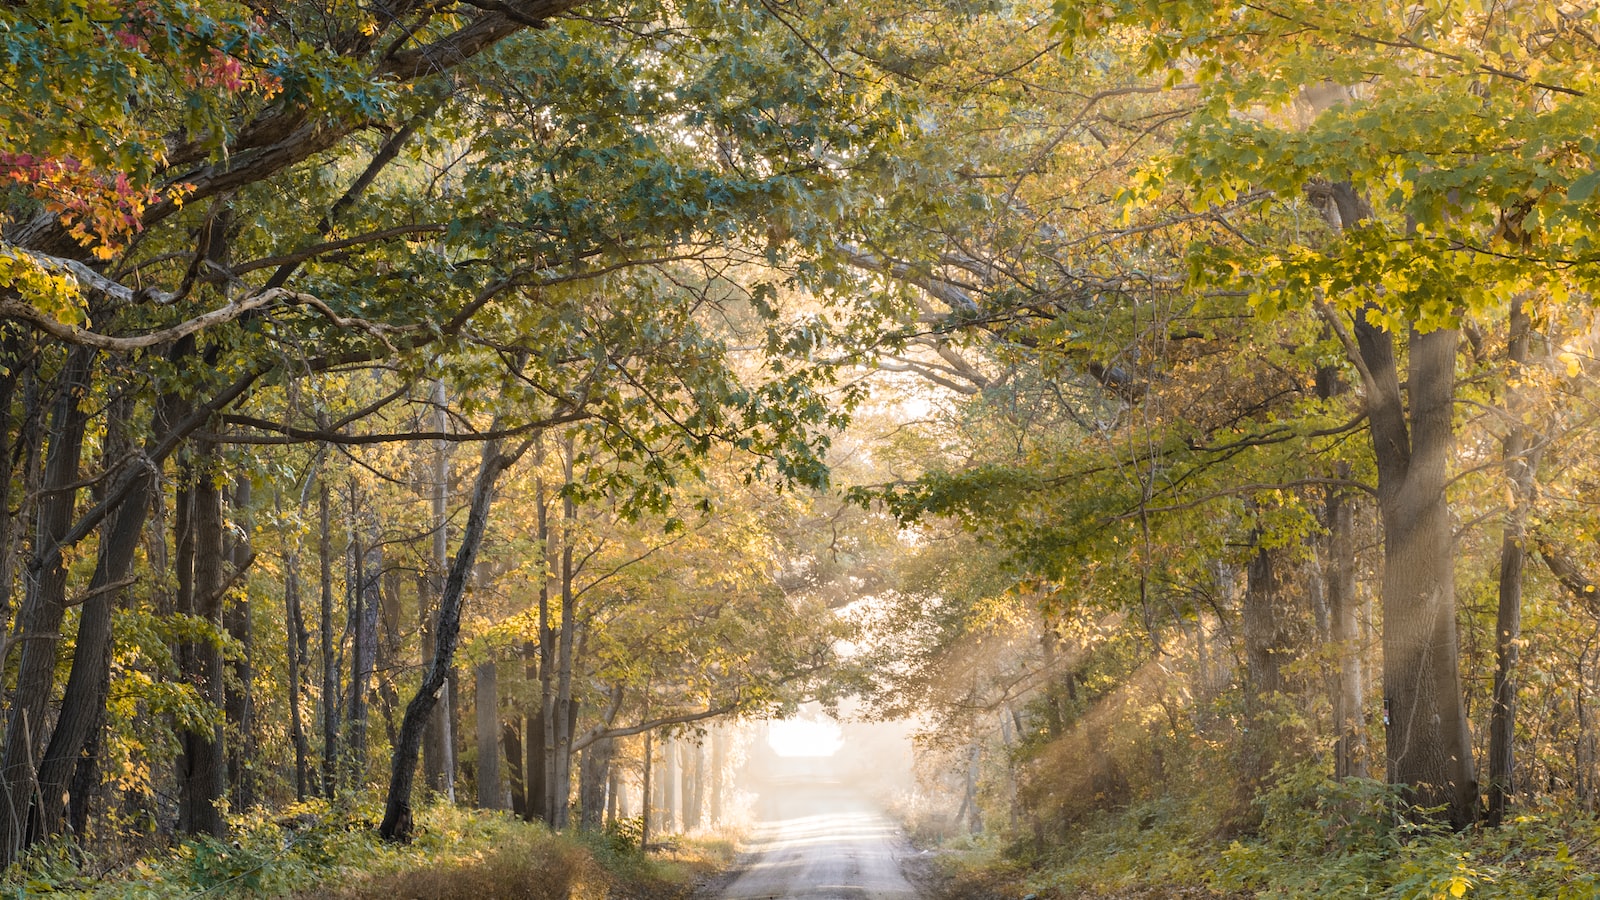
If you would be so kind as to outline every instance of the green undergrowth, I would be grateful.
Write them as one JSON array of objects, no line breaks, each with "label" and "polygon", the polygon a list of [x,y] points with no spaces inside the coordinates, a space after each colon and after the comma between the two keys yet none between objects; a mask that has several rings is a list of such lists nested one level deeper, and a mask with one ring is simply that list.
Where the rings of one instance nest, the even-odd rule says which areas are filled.
[{"label": "green undergrowth", "polygon": [[1003,849],[969,841],[940,853],[945,881],[976,896],[975,885],[1003,883],[1011,896],[1033,894],[1040,898],[1395,898],[1399,900],[1450,900],[1463,897],[1490,900],[1570,900],[1600,897],[1600,822],[1589,812],[1557,807],[1526,808],[1499,829],[1477,828],[1460,833],[1413,823],[1394,814],[1397,798],[1389,787],[1373,781],[1334,782],[1309,769],[1288,773],[1255,803],[1259,822],[1243,832],[1218,816],[1217,797],[1154,800],[1086,818],[1058,833],[1029,835]]},{"label": "green undergrowth", "polygon": [[541,825],[523,822],[508,814],[435,805],[418,810],[416,839],[406,845],[385,844],[374,831],[380,809],[308,803],[265,817],[235,820],[230,841],[190,840],[130,862],[111,864],[61,843],[40,847],[0,876],[0,900],[40,896],[102,900],[167,900],[173,898],[263,898],[357,900],[674,900],[690,896],[696,884],[730,863],[734,853],[731,839],[679,840],[663,849],[642,852],[626,827],[599,833],[552,833]]}]

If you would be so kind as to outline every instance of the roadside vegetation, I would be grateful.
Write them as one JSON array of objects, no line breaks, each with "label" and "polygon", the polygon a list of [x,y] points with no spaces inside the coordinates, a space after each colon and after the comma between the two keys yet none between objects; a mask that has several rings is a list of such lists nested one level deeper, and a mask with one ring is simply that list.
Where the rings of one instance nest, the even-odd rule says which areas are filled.
[{"label": "roadside vegetation", "polygon": [[487,900],[681,900],[733,861],[733,842],[725,837],[680,838],[646,852],[639,847],[637,823],[627,819],[602,832],[552,833],[543,823],[528,823],[508,814],[433,804],[418,810],[416,839],[404,845],[381,840],[372,818],[382,812],[377,803],[333,808],[318,800],[281,809],[271,818],[233,820],[229,841],[199,837],[132,857],[109,848],[106,856],[84,855],[64,842],[42,846],[9,870],[0,885],[5,896],[44,896],[98,900],[160,900],[211,897],[353,900]]}]

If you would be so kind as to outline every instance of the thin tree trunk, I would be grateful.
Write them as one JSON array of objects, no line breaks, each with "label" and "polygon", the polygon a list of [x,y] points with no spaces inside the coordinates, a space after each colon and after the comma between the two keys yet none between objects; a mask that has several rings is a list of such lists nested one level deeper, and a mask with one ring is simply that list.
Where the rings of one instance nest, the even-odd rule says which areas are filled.
[{"label": "thin tree trunk", "polygon": [[[351,555],[354,572],[350,594],[352,606],[350,617],[353,643],[351,681],[346,734],[349,776],[353,785],[363,783],[366,770],[370,697],[376,660],[378,615],[382,605],[381,588],[384,560],[376,511],[368,510],[365,515],[358,514],[356,488],[351,487],[352,542]],[[364,539],[356,533],[364,525],[366,532]]]},{"label": "thin tree trunk", "polygon": [[524,776],[525,752],[521,736],[514,724],[521,717],[515,717],[512,722],[501,723],[501,743],[504,750],[504,759],[510,791],[512,810],[519,818],[527,819],[527,791]]},{"label": "thin tree trunk", "polygon": [[604,823],[609,824],[617,821],[622,784],[621,775],[614,763],[609,768],[607,776],[606,798]]},{"label": "thin tree trunk", "polygon": [[1487,825],[1499,827],[1516,790],[1514,758],[1518,648],[1521,633],[1522,577],[1526,556],[1527,518],[1534,495],[1538,451],[1530,448],[1531,429],[1525,420],[1528,404],[1520,380],[1529,356],[1531,340],[1531,321],[1520,297],[1513,300],[1510,315],[1506,408],[1511,424],[1502,444],[1511,503],[1504,514],[1496,631],[1496,659],[1490,727]]},{"label": "thin tree trunk", "polygon": [[435,656],[417,692],[408,705],[393,756],[393,762],[384,818],[378,831],[385,840],[408,841],[413,828],[411,799],[423,729],[427,718],[438,698],[452,664],[460,629],[463,597],[467,580],[483,538],[496,479],[532,444],[528,441],[509,454],[501,454],[499,441],[491,440],[486,444],[463,535],[438,605]]},{"label": "thin tree trunk", "polygon": [[643,739],[641,801],[641,849],[647,849],[652,829],[653,783],[653,732],[645,731]]},{"label": "thin tree trunk", "polygon": [[286,652],[288,675],[288,701],[290,716],[290,736],[295,749],[295,787],[297,801],[305,802],[309,791],[309,748],[300,704],[302,695],[302,665],[305,659],[308,638],[304,623],[299,575],[299,549],[297,539],[286,555],[284,587],[286,622]]},{"label": "thin tree trunk", "polygon": [[[193,473],[194,483],[190,490],[193,574],[191,590],[183,597],[189,605],[181,611],[222,629],[223,567],[223,531],[222,496],[216,485],[216,471],[221,462],[215,444],[202,440],[198,445]],[[180,831],[223,838],[226,828],[219,802],[226,796],[226,756],[221,722],[211,727],[201,726],[181,730],[182,756],[180,762]],[[181,654],[186,678],[198,688],[201,699],[218,711],[224,707],[224,672],[220,649],[213,641],[186,641]]]},{"label": "thin tree trunk", "polygon": [[678,832],[679,786],[679,778],[677,766],[677,739],[669,737],[663,742],[662,755],[662,775],[661,829],[664,834],[672,834]]},{"label": "thin tree trunk", "polygon": [[[574,561],[577,511],[575,502],[568,493],[563,499],[563,517],[560,583],[561,623],[558,650],[556,701],[556,732],[555,773],[553,784],[554,815],[553,828],[564,829],[568,824],[571,787],[572,743],[576,708],[572,695],[575,638],[579,626],[574,591]],[[574,454],[572,439],[568,436],[563,461],[565,482],[572,485]]]},{"label": "thin tree trunk", "polygon": [[[251,617],[247,591],[241,591],[224,609],[224,621],[227,632],[240,648],[240,655],[230,663],[232,677],[226,684],[225,708],[228,732],[236,737],[228,752],[228,773],[234,810],[245,810],[254,804],[253,779],[249,770],[256,757],[254,734],[252,687],[253,673],[253,656]],[[225,554],[236,573],[242,573],[252,562],[248,510],[251,500],[251,483],[248,475],[238,475],[235,480],[232,504],[234,528],[224,533],[230,537]]]},{"label": "thin tree trunk", "polygon": [[715,827],[722,825],[724,818],[724,787],[727,746],[727,737],[726,730],[720,723],[712,727],[712,750],[710,796],[710,826]]},{"label": "thin tree trunk", "polygon": [[[450,564],[448,544],[448,512],[451,441],[440,439],[433,446],[430,493],[432,518],[432,564],[429,570],[432,580],[429,590],[419,598],[419,613],[423,618],[423,644],[424,664],[432,659],[437,649],[429,614],[433,611],[432,599],[442,596],[448,568]],[[450,694],[451,686],[447,678],[441,703],[435,706],[428,724],[425,767],[431,787],[451,803],[455,802],[455,764],[453,722],[450,712],[454,699]],[[433,388],[435,427],[441,433],[448,432],[450,424],[447,409],[447,398],[443,381],[435,380]]]},{"label": "thin tree trunk", "polygon": [[331,507],[330,488],[324,479],[319,486],[319,580],[320,602],[319,637],[322,660],[322,718],[323,740],[322,777],[323,794],[330,800],[337,795],[339,739],[338,666],[333,647],[333,600]]}]

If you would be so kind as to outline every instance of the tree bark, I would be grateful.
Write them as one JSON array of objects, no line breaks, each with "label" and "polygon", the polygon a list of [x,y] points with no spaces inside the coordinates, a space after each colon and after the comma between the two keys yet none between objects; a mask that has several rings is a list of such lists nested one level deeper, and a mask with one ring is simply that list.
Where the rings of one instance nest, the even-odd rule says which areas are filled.
[{"label": "tree bark", "polygon": [[647,848],[653,825],[652,819],[653,811],[653,732],[645,731],[643,739],[641,796],[641,849]]},{"label": "tree bark", "polygon": [[295,749],[295,787],[297,800],[304,803],[309,793],[309,747],[301,707],[303,667],[306,656],[308,637],[304,622],[299,575],[299,548],[297,539],[286,554],[284,584],[286,631],[286,654],[289,684],[287,701],[290,715],[290,736]]},{"label": "tree bark", "polygon": [[[1454,545],[1446,487],[1452,450],[1457,330],[1410,331],[1407,378],[1410,408],[1403,403],[1393,337],[1363,314],[1354,316],[1356,359],[1366,384],[1366,406],[1378,473],[1379,512],[1384,528],[1383,630],[1382,635],[1388,781],[1405,786],[1408,798],[1416,807],[1444,807],[1452,826],[1462,829],[1476,820],[1478,791],[1459,669],[1454,583]],[[1347,183],[1333,186],[1341,221],[1352,227],[1371,217],[1371,210]]]},{"label": "tree bark", "polygon": [[486,809],[499,809],[503,807],[503,787],[499,769],[500,751],[498,742],[500,733],[499,704],[496,663],[491,659],[477,665],[474,670],[475,680],[478,753],[478,807]]},{"label": "tree bark", "polygon": [[[58,799],[65,793],[90,736],[104,721],[111,666],[113,611],[132,574],[135,551],[147,517],[153,474],[147,472],[113,517],[100,542],[96,567],[83,601],[70,673],[58,718],[39,768],[39,807],[36,827],[31,829],[27,843],[62,832],[64,808]],[[132,395],[125,395],[112,403],[107,414],[105,450],[102,455],[107,466],[125,455],[131,445],[126,431],[133,406]]]},{"label": "tree bark", "polygon": [[[220,460],[215,443],[199,441],[192,473],[194,481],[189,493],[193,575],[191,589],[179,599],[188,603],[179,610],[222,631],[222,596],[224,592],[222,495],[216,484]],[[180,831],[222,838],[226,828],[220,805],[226,794],[226,760],[221,721],[209,727],[196,724],[181,730],[182,756],[180,760]],[[218,713],[224,708],[223,661],[219,645],[213,640],[183,641],[179,651],[185,678],[196,687],[201,699]]]},{"label": "tree bark", "polygon": [[590,744],[582,753],[582,762],[580,767],[579,804],[580,813],[579,828],[586,830],[596,830],[601,827],[607,798],[611,765],[614,754],[614,740],[603,739]]},{"label": "tree bark", "polygon": [[322,727],[323,733],[322,792],[330,801],[337,795],[339,739],[338,665],[333,646],[333,600],[331,506],[330,488],[324,479],[319,486],[319,590],[320,602],[319,639],[322,661]]},{"label": "tree bark", "polygon": [[37,793],[36,768],[45,735],[46,712],[53,692],[61,626],[65,612],[67,571],[58,550],[69,528],[78,493],[77,482],[88,416],[81,403],[87,396],[93,351],[76,347],[69,354],[56,380],[57,393],[51,411],[50,437],[43,477],[44,492],[36,509],[35,554],[29,562],[23,603],[16,632],[22,648],[0,761],[6,808],[0,816],[0,856],[9,861],[26,845],[30,808]]},{"label": "tree bark", "polygon": [[[228,773],[233,808],[241,811],[255,804],[254,786],[250,768],[257,756],[254,738],[252,682],[253,678],[253,639],[248,591],[242,591],[224,608],[224,621],[227,632],[239,646],[240,655],[229,663],[232,677],[226,682],[225,707],[228,732],[234,739],[228,750]],[[235,477],[232,502],[233,528],[224,533],[229,536],[225,553],[234,573],[243,573],[252,561],[248,512],[251,500],[251,484],[248,474]]]},{"label": "tree bark", "polygon": [[1354,498],[1343,491],[1329,491],[1324,512],[1328,532],[1324,582],[1330,620],[1331,638],[1335,646],[1338,664],[1333,702],[1333,712],[1337,736],[1335,747],[1335,776],[1339,779],[1367,777],[1366,728],[1362,710],[1365,691],[1358,602],[1355,580]]},{"label": "tree bark", "polygon": [[[423,618],[423,643],[424,665],[433,658],[436,648],[430,615],[434,605],[427,599],[442,596],[449,564],[448,533],[448,512],[451,441],[439,440],[434,444],[431,462],[432,564],[429,569],[431,580],[428,591],[419,596],[419,613]],[[452,727],[450,686],[447,679],[442,702],[435,706],[428,723],[425,768],[430,786],[450,802],[455,803],[455,759]],[[432,396],[436,429],[442,433],[448,432],[450,423],[447,411],[447,398],[443,381],[435,379]]]},{"label": "tree bark", "polygon": [[528,441],[509,454],[501,454],[499,440],[486,443],[462,538],[438,605],[435,656],[417,692],[408,705],[395,749],[384,817],[379,830],[384,840],[408,841],[413,828],[411,798],[423,729],[428,716],[437,702],[453,660],[459,634],[463,597],[467,580],[483,538],[496,479],[531,445]]},{"label": "tree bark", "polygon": [[1511,504],[1504,513],[1496,629],[1496,663],[1491,710],[1487,795],[1487,825],[1500,826],[1515,790],[1515,736],[1518,648],[1520,638],[1522,602],[1522,577],[1526,558],[1527,518],[1534,496],[1539,452],[1531,447],[1532,430],[1526,421],[1528,402],[1520,382],[1529,356],[1531,341],[1531,321],[1520,297],[1513,300],[1509,317],[1508,369],[1505,402],[1510,425],[1502,445]]},{"label": "tree bark", "polygon": [[366,769],[367,739],[371,691],[376,660],[378,616],[382,605],[381,584],[384,562],[380,530],[374,510],[367,510],[364,515],[357,511],[357,492],[353,483],[351,489],[351,557],[353,571],[350,618],[352,641],[352,664],[346,735],[346,751],[348,776],[352,785],[363,784]]}]

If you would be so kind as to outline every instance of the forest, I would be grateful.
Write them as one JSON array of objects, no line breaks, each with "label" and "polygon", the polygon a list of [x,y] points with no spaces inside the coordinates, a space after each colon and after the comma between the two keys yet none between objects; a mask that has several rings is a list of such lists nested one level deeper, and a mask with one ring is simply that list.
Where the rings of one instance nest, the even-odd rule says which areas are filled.
[{"label": "forest", "polygon": [[917,787],[891,804],[913,841],[938,853],[926,890],[947,897],[1600,897],[1600,432],[1600,9],[1584,0],[1249,1],[1129,0],[15,0],[0,8],[0,890],[19,896],[650,896],[723,861],[689,858],[692,838],[731,841],[751,724],[815,708],[915,729]]}]

